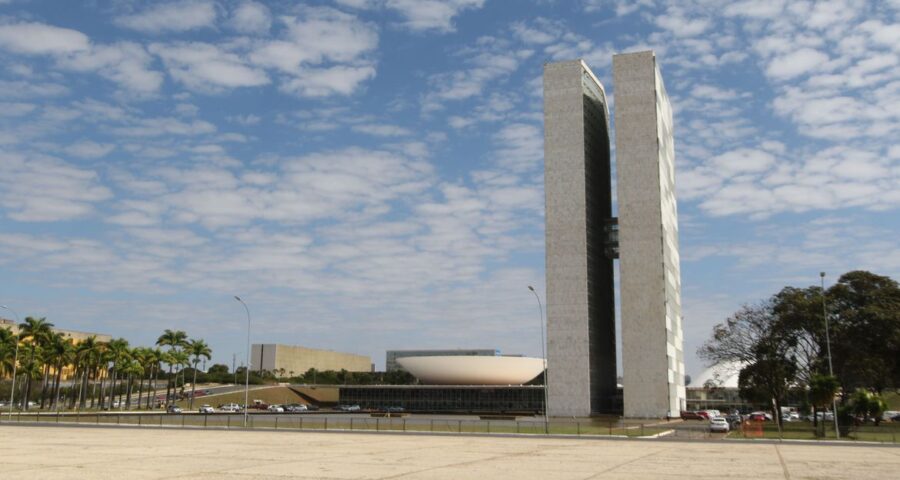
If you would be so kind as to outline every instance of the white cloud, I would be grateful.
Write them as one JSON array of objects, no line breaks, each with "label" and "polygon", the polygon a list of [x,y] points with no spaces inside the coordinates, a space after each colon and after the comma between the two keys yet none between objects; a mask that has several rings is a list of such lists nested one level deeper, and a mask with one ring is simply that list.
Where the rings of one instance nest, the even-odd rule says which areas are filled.
[{"label": "white cloud", "polygon": [[272,19],[269,9],[263,4],[252,1],[245,1],[233,10],[230,22],[231,27],[239,32],[249,34],[264,34],[268,32],[271,26]]},{"label": "white cloud", "polygon": [[539,128],[531,124],[513,123],[502,128],[493,138],[496,149],[495,155],[500,166],[515,171],[523,171],[533,170],[543,157],[543,135]]},{"label": "white cloud", "polygon": [[481,8],[485,0],[386,0],[386,7],[395,10],[405,17],[404,25],[415,31],[435,30],[441,32],[449,32],[454,30],[453,19],[464,11]]},{"label": "white cloud", "polygon": [[135,92],[150,93],[156,92],[162,86],[163,78],[161,73],[150,69],[152,58],[141,45],[131,42],[123,42],[109,45],[93,45],[90,49],[59,58],[59,63],[61,67],[77,71],[87,72],[94,71],[107,78],[119,84],[127,90]]},{"label": "white cloud", "polygon": [[268,84],[270,80],[263,70],[251,66],[238,55],[228,52],[212,44],[193,42],[194,43],[151,44],[148,49],[162,59],[171,77],[193,90],[204,92],[218,92],[225,88],[250,87]]},{"label": "white cloud", "polygon": [[68,220],[85,216],[93,212],[95,203],[109,198],[113,195],[107,188],[101,185],[95,172],[81,168],[52,157],[35,155],[27,156],[16,153],[0,153],[0,190],[4,191],[0,198],[0,204],[6,211],[6,215],[11,219],[24,222],[42,222]]},{"label": "white cloud", "polygon": [[196,0],[184,0],[174,2],[153,4],[139,13],[120,16],[115,19],[115,23],[119,26],[147,33],[181,32],[194,29],[214,26],[217,14],[214,3],[210,1]]},{"label": "white cloud", "polygon": [[29,54],[61,54],[77,52],[87,50],[90,44],[88,37],[79,31],[38,23],[21,23],[17,24],[0,25],[0,47],[16,53]]},{"label": "white cloud", "polygon": [[370,135],[383,137],[406,136],[412,133],[410,130],[396,125],[384,124],[361,124],[352,126],[354,131]]},{"label": "white cloud", "polygon": [[33,111],[37,107],[34,104],[18,102],[13,103],[9,102],[0,102],[0,117],[4,116],[9,117],[16,117],[25,115]]},{"label": "white cloud", "polygon": [[282,82],[280,89],[286,92],[307,97],[323,97],[335,94],[349,95],[356,91],[361,83],[375,76],[375,68],[370,66],[355,67],[349,66],[336,66],[331,68],[317,69],[308,69],[298,76]]},{"label": "white cloud", "polygon": [[817,50],[810,48],[802,48],[790,52],[775,58],[770,62],[766,70],[767,75],[778,80],[787,80],[817,70],[830,59],[827,55]]},{"label": "white cloud", "polygon": [[[378,34],[374,27],[352,15],[328,8],[303,8],[299,17],[285,16],[280,18],[285,27],[285,32],[281,40],[266,42],[256,49],[250,56],[254,63],[286,72],[301,75],[305,64],[317,65],[326,62],[359,62],[363,55],[375,49],[378,43]],[[328,38],[328,42],[323,42],[322,38]]]},{"label": "white cloud", "polygon": [[767,152],[759,150],[745,148],[741,148],[723,153],[715,157],[711,160],[711,164],[721,175],[726,176],[736,175],[746,173],[755,173],[765,171],[775,164],[775,157]]},{"label": "white cloud", "polygon": [[98,158],[106,156],[115,149],[115,145],[98,143],[91,141],[84,141],[70,145],[65,150],[67,154],[82,158]]}]

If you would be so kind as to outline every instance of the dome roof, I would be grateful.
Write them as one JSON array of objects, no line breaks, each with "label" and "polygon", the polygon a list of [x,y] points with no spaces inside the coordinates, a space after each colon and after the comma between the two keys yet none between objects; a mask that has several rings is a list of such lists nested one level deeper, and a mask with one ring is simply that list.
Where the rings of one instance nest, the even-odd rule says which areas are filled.
[{"label": "dome roof", "polygon": [[708,368],[695,377],[692,377],[691,381],[688,387],[695,388],[704,387],[709,383],[717,387],[734,388],[738,388],[738,379],[740,371],[744,365],[739,362],[728,362],[712,366]]},{"label": "dome roof", "polygon": [[526,357],[485,356],[422,356],[420,357],[402,357],[397,359],[398,363],[425,384],[450,385],[518,385],[526,383],[541,374],[546,364],[545,359]]}]

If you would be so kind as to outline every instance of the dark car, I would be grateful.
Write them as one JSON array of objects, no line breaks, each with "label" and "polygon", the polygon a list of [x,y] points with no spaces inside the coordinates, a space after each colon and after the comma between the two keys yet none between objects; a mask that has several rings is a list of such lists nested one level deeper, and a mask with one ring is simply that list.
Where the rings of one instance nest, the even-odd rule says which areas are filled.
[{"label": "dark car", "polygon": [[682,420],[703,420],[705,419],[700,413],[693,411],[682,411],[680,415]]},{"label": "dark car", "polygon": [[306,404],[308,412],[309,411],[317,411],[321,408],[317,405],[311,404]]}]

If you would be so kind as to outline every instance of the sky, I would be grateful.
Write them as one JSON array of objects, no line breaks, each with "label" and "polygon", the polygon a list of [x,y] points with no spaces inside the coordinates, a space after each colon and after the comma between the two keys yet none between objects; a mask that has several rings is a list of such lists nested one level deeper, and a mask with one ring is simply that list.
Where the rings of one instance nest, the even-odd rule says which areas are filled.
[{"label": "sky", "polygon": [[180,329],[211,344],[214,361],[228,364],[245,353],[247,317],[232,295],[241,295],[251,310],[253,343],[282,343],[366,354],[383,369],[385,350],[407,348],[496,348],[507,354],[541,355],[540,312],[528,285],[544,293],[542,64],[582,57],[605,86],[614,110],[613,53],[654,49],[674,110],[686,368],[695,376],[704,366],[695,353],[714,326],[743,304],[767,298],[784,286],[816,285],[823,270],[829,285],[843,272],[860,269],[900,278],[900,2],[573,0],[380,0],[288,1],[186,0],[170,2],[0,0],[0,301],[24,316],[45,317],[57,327],[123,336],[134,345],[151,345],[165,328]]}]

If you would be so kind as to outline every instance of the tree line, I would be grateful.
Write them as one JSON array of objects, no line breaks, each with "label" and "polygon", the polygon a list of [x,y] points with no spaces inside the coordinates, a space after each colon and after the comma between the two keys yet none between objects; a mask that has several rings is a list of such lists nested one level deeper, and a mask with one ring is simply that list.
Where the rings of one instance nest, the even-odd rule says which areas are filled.
[{"label": "tree line", "polygon": [[[739,384],[741,395],[745,400],[771,405],[779,426],[781,421],[780,407],[788,396],[799,394],[815,409],[829,406],[837,395],[842,406],[837,413],[846,420],[852,414],[878,417],[885,404],[879,395],[886,389],[900,387],[900,288],[895,280],[865,271],[852,271],[841,276],[835,284],[826,290],[816,286],[804,288],[786,287],[768,299],[744,306],[723,322],[715,326],[710,337],[698,350],[699,356],[714,365],[732,362],[741,365]],[[828,345],[826,341],[826,318],[834,376],[829,374]]]},{"label": "tree line", "polygon": [[[184,331],[167,329],[158,339],[154,347],[131,347],[127,340],[119,337],[103,343],[94,335],[78,341],[53,330],[54,325],[43,318],[27,317],[14,334],[11,329],[0,328],[0,377],[11,377],[15,371],[16,398],[22,409],[29,410],[33,401],[39,409],[106,409],[133,405],[132,398],[136,396],[138,408],[154,408],[160,376],[166,379],[165,405],[172,403],[178,395],[178,378],[181,374],[181,396],[184,395],[186,367],[193,366],[190,400],[193,400],[198,365],[202,358],[211,359],[212,349],[201,339],[189,339]],[[68,372],[68,383],[63,377],[63,372]],[[6,394],[2,400],[8,399],[9,389]]]}]

